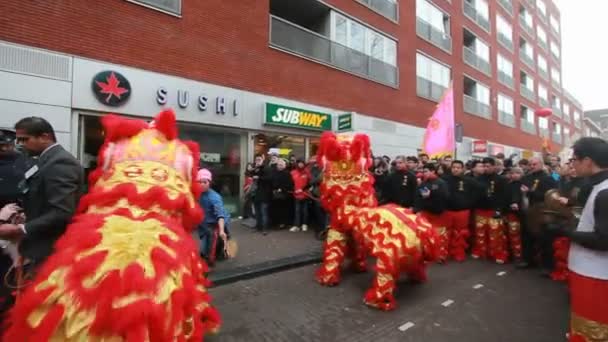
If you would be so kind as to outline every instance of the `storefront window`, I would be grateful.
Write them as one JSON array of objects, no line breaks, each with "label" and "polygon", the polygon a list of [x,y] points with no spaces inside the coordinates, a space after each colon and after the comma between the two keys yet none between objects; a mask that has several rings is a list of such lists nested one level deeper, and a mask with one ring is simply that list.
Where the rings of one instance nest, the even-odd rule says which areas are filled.
[{"label": "storefront window", "polygon": [[260,133],[254,136],[254,155],[263,154],[261,155],[266,155],[270,153],[278,153],[281,158],[288,159],[292,156],[296,158],[305,158],[305,137],[296,137],[284,135],[272,135]]},{"label": "storefront window", "polygon": [[208,169],[212,172],[213,176],[212,188],[223,196],[225,209],[229,211],[232,216],[236,216],[240,211],[239,198],[240,193],[241,161],[241,135],[237,133],[232,133],[200,127],[195,125],[179,124],[180,139],[191,140],[199,144],[201,152],[200,156],[201,158],[200,166]]},{"label": "storefront window", "polygon": [[[200,167],[208,168],[213,174],[212,188],[222,195],[226,209],[235,217],[240,211],[239,198],[240,194],[241,160],[241,134],[210,129],[206,127],[179,123],[180,139],[194,141],[200,145]],[[97,157],[104,140],[104,135],[99,116],[82,116],[80,121],[81,143],[81,161],[88,175],[97,165]]]}]

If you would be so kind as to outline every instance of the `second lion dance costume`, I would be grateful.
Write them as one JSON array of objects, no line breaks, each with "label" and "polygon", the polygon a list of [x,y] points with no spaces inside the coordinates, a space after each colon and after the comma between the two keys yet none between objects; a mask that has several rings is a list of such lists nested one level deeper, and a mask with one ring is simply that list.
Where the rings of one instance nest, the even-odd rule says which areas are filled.
[{"label": "second lion dance costume", "polygon": [[421,281],[426,280],[426,262],[438,260],[438,236],[434,228],[423,218],[414,214],[411,210],[394,205],[378,206],[373,185],[374,177],[368,170],[371,163],[370,143],[368,136],[359,134],[352,137],[326,132],[321,137],[317,160],[323,169],[323,182],[321,186],[321,203],[330,214],[330,223],[324,248],[323,263],[317,274],[317,280],[323,285],[333,286],[339,283],[342,263],[347,255],[351,256],[356,270],[362,271],[366,270],[365,259],[368,254],[376,258],[376,276],[364,299],[366,304],[383,310],[395,309],[396,303],[393,295],[400,273],[404,272],[414,279]]},{"label": "second lion dance costume", "polygon": [[8,319],[8,327],[2,341],[38,342],[55,341],[201,341],[205,334],[219,328],[219,315],[211,305],[204,276],[206,265],[198,255],[195,244],[189,233],[202,219],[203,213],[197,202],[201,191],[199,184],[193,182],[198,166],[199,150],[197,144],[178,141],[175,116],[170,110],[159,114],[152,124],[113,116],[104,116],[105,141],[99,156],[99,167],[90,177],[91,187],[80,203],[79,212],[55,246],[55,252],[39,270],[34,280],[19,298]]}]

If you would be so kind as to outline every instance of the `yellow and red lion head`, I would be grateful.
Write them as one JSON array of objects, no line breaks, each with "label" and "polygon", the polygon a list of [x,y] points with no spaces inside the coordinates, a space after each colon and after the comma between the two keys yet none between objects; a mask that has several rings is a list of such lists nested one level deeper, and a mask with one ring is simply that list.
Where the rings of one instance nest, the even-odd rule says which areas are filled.
[{"label": "yellow and red lion head", "polygon": [[[373,207],[377,206],[373,185],[375,180],[368,170],[372,163],[369,136],[362,134],[351,135],[343,134],[337,135],[331,132],[324,132],[321,138],[317,156],[317,160],[323,171],[323,181],[321,187],[321,202],[328,211],[334,213],[345,205]],[[332,215],[332,221],[339,220],[344,215]]]}]

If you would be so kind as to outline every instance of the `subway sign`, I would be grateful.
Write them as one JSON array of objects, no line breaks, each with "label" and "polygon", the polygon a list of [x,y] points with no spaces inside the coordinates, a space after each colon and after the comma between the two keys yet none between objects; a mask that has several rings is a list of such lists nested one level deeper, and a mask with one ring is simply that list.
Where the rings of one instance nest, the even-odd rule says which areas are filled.
[{"label": "subway sign", "polygon": [[332,119],[330,114],[323,113],[302,109],[296,108],[270,103],[266,103],[265,118],[265,124],[270,125],[282,126],[299,129],[322,131],[331,130],[332,128]]}]

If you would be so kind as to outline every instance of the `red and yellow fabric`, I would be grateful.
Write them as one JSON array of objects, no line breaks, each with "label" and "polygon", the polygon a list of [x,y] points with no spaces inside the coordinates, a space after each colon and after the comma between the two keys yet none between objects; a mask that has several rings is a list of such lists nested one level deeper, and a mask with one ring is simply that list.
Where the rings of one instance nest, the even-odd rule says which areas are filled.
[{"label": "red and yellow fabric", "polygon": [[198,146],[176,140],[175,115],[171,112],[162,112],[152,126],[142,121],[109,116],[103,118],[106,141],[100,154],[99,168],[91,174],[90,192],[81,199],[78,213],[56,245],[55,251],[41,267],[32,283],[19,298],[8,319],[8,326],[2,341],[38,342],[56,341],[201,341],[204,335],[219,328],[219,313],[209,304],[208,283],[204,277],[208,267],[196,252],[196,246],[189,233],[202,218],[203,214],[195,199],[200,193],[199,185],[193,182],[199,155]]},{"label": "red and yellow fabric", "polygon": [[461,210],[457,211],[448,211],[447,213],[448,229],[450,237],[449,246],[449,254],[452,259],[456,261],[461,262],[466,259],[466,252],[469,246],[468,240],[471,234],[469,226],[470,222],[470,210]]},{"label": "red and yellow fabric", "polygon": [[506,224],[510,250],[512,257],[518,259],[522,259],[522,250],[521,229],[521,225],[519,217],[515,214],[509,213],[506,218]]},{"label": "red and yellow fabric", "polygon": [[498,263],[504,263],[508,261],[507,240],[504,228],[504,223],[502,218],[494,218],[495,211],[478,209],[475,215],[475,236],[473,244],[472,255],[475,258],[489,258]]},{"label": "red and yellow fabric", "polygon": [[554,260],[555,264],[554,269],[551,274],[551,279],[558,281],[564,281],[568,280],[569,271],[568,266],[568,257],[570,246],[570,242],[569,238],[565,237],[560,237],[555,240],[553,244],[554,256]]},{"label": "red and yellow fabric", "polygon": [[378,206],[373,185],[374,177],[367,171],[371,163],[371,152],[368,137],[364,135],[346,136],[325,132],[321,138],[317,160],[323,168],[323,181],[321,187],[321,202],[330,215],[330,226],[324,246],[323,262],[316,274],[317,281],[322,285],[331,286],[336,285],[340,282],[341,267],[347,255],[352,258],[354,268],[359,271],[366,270],[365,259],[367,255],[376,257],[376,275],[363,300],[367,305],[383,310],[391,310],[397,306],[393,294],[400,272],[404,272],[415,280],[422,281],[426,279],[426,262],[437,260],[438,236],[428,221],[409,210],[394,205]]},{"label": "red and yellow fabric", "polygon": [[571,271],[569,277],[571,309],[570,338],[570,342],[595,342],[608,341],[608,280],[603,280],[586,277]]},{"label": "red and yellow fabric", "polygon": [[438,247],[439,245],[438,254],[438,262],[442,263],[448,260],[449,254],[450,241],[452,236],[452,230],[448,229],[449,223],[449,214],[445,212],[441,214],[435,214],[428,212],[422,212],[419,214],[423,217],[432,225],[438,236]]}]

